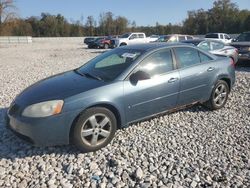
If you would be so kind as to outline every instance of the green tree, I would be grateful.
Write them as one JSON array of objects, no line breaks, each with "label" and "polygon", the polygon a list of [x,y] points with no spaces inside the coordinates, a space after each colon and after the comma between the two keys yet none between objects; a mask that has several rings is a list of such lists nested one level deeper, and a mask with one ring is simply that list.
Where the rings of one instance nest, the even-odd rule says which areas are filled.
[{"label": "green tree", "polygon": [[95,32],[94,31],[95,27],[94,29],[95,21],[93,16],[88,16],[87,19],[85,26],[86,28],[86,34],[89,36],[94,36]]}]

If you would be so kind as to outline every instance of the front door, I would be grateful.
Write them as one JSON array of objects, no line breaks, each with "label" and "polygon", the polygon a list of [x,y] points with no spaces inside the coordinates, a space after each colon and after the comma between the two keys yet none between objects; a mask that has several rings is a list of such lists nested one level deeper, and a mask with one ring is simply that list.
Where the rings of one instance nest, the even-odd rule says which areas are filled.
[{"label": "front door", "polygon": [[138,81],[136,84],[131,82],[129,79],[124,82],[124,99],[127,122],[130,122],[141,119],[145,117],[153,115],[160,112],[165,111],[176,106],[179,91],[180,83],[180,79],[178,70],[174,70],[173,65],[172,55],[170,49],[165,49],[153,53],[144,59],[140,64],[133,72],[142,71],[146,72],[150,75],[150,79]]}]

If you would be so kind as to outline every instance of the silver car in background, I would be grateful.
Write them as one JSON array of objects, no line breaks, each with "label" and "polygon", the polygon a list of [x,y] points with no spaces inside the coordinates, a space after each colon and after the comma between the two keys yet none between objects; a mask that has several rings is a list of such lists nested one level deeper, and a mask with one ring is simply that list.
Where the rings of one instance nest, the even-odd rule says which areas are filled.
[{"label": "silver car in background", "polygon": [[191,40],[181,41],[185,43],[189,43],[193,44],[198,47],[215,55],[219,55],[231,57],[230,58],[234,61],[235,65],[238,61],[238,59],[239,57],[237,48],[234,47],[219,41],[207,39],[193,39],[195,40]]}]

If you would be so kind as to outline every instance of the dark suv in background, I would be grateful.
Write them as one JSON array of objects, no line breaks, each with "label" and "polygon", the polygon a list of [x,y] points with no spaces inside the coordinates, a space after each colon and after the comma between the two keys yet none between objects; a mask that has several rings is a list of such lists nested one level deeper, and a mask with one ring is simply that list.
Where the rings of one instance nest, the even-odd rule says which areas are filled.
[{"label": "dark suv in background", "polygon": [[238,49],[239,55],[239,59],[242,60],[249,60],[250,62],[250,31],[246,32],[241,33],[236,39],[235,38],[231,44],[233,46]]}]

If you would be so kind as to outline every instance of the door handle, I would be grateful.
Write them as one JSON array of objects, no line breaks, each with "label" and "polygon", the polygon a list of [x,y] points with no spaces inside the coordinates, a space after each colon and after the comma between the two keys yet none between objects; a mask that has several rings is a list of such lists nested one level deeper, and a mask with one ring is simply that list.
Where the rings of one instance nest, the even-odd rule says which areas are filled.
[{"label": "door handle", "polygon": [[215,68],[214,67],[210,67],[206,70],[209,72],[213,71]]},{"label": "door handle", "polygon": [[168,83],[172,83],[178,80],[178,78],[170,78],[168,81]]}]

